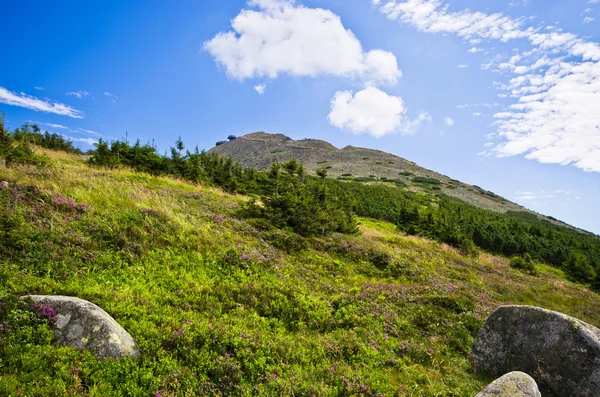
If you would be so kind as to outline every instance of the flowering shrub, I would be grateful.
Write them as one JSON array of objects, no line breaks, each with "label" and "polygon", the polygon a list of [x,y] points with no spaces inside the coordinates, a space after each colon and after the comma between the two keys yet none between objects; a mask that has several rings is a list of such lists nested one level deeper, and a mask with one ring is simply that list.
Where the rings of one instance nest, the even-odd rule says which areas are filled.
[{"label": "flowering shrub", "polygon": [[30,299],[19,299],[14,296],[6,296],[0,302],[0,346],[4,343],[14,344],[15,343],[38,343],[47,341],[51,334],[47,326],[53,324],[56,319],[56,312],[50,306],[37,304]]},{"label": "flowering shrub", "polygon": [[81,214],[85,213],[89,211],[89,207],[85,204],[79,204],[70,199],[67,198],[58,193],[51,199],[51,205],[60,210],[65,212],[77,214]]}]

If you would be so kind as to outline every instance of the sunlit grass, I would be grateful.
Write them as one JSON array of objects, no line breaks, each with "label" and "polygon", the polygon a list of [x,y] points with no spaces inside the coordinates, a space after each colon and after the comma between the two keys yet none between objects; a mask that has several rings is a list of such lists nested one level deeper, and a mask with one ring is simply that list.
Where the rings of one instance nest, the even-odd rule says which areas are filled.
[{"label": "sunlit grass", "polygon": [[[77,296],[102,306],[135,337],[142,353],[140,360],[98,361],[85,352],[45,344],[0,342],[0,395],[143,396],[245,395],[348,396],[464,396],[475,395],[488,380],[472,376],[467,358],[471,342],[488,314],[500,304],[532,304],[567,313],[595,325],[600,325],[599,295],[568,281],[559,270],[537,264],[538,276],[531,276],[510,267],[507,259],[483,253],[477,258],[466,257],[447,245],[395,232],[395,225],[369,219],[359,219],[361,235],[334,235],[306,240],[304,249],[297,249],[291,232],[274,234],[259,230],[239,218],[238,211],[245,197],[229,195],[218,189],[124,170],[106,170],[87,167],[83,157],[45,150],[53,162],[50,170],[0,167],[0,179],[23,186],[36,184],[41,191],[36,200],[13,203],[5,192],[0,192],[4,204],[1,215],[11,220],[21,213],[25,219],[3,227],[18,230],[26,248],[0,258],[0,296],[30,294],[61,294]],[[58,194],[88,207],[81,217],[51,205],[49,199]],[[38,228],[28,217],[37,209],[47,221]],[[18,342],[30,337],[15,330]]]}]

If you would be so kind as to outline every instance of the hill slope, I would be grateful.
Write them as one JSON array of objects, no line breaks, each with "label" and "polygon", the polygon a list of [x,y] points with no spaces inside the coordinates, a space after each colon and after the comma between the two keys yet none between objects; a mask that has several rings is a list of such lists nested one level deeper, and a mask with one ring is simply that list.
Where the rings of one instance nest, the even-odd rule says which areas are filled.
[{"label": "hill slope", "polygon": [[[0,322],[22,324],[0,334],[0,395],[61,396],[197,396],[228,395],[255,396],[287,395],[305,396],[470,396],[490,380],[472,376],[467,358],[471,343],[487,315],[500,304],[531,304],[573,315],[596,326],[600,325],[600,296],[565,280],[561,271],[538,264],[539,277],[524,274],[510,267],[507,260],[483,254],[476,258],[466,257],[446,245],[396,232],[395,225],[361,218],[361,234],[303,238],[284,230],[269,230],[249,225],[237,212],[247,197],[227,194],[215,188],[124,170],[108,170],[89,167],[80,156],[47,151],[50,168],[0,166],[0,180],[10,182],[9,188],[0,190],[0,243]],[[100,361],[83,351],[53,345],[47,327],[23,324],[22,313],[6,310],[12,297],[33,293],[74,295],[100,305],[131,333],[141,348],[140,360]],[[301,240],[305,249],[293,249]]]},{"label": "hill slope", "polygon": [[[268,169],[273,161],[283,162],[294,159],[302,162],[308,171],[313,172],[318,168],[326,167],[330,177],[372,183],[381,183],[403,187],[416,191],[424,190],[442,193],[459,199],[478,207],[499,212],[516,211],[531,211],[482,188],[457,181],[446,176],[419,166],[413,162],[382,151],[349,146],[339,149],[323,140],[309,139],[295,141],[284,135],[258,132],[249,134],[219,145],[209,150],[209,153],[216,153],[230,157],[244,166],[262,170]],[[565,224],[538,214],[542,218],[561,225]]]}]

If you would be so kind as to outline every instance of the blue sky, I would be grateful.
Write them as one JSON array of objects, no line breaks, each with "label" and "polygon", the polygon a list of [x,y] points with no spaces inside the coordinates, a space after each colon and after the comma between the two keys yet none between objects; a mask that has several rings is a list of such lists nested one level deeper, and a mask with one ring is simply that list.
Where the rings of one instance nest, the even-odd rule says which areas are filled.
[{"label": "blue sky", "polygon": [[0,35],[4,37],[0,70],[0,110],[5,112],[8,126],[12,129],[27,121],[36,122],[44,129],[69,136],[85,150],[99,137],[153,140],[164,151],[180,135],[188,146],[207,149],[230,134],[241,135],[259,130],[287,135],[295,139],[321,138],[339,147],[350,145],[385,150],[462,181],[475,184],[545,214],[600,234],[600,0],[402,0],[206,1],[86,1],[36,2],[24,0],[4,6]]}]

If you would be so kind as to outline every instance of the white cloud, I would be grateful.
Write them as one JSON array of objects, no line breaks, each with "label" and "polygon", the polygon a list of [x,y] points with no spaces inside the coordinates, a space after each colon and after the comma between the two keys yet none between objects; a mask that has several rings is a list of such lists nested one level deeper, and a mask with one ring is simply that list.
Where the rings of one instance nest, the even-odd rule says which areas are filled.
[{"label": "white cloud", "polygon": [[520,28],[525,20],[516,20],[498,13],[493,14],[465,11],[452,13],[448,11],[448,6],[444,5],[442,0],[412,0],[402,1],[390,0],[383,4],[373,3],[380,6],[380,11],[390,19],[397,20],[412,25],[421,31],[432,33],[454,33],[467,40],[488,39],[497,39],[503,41],[526,37],[535,30],[529,29],[523,32]]},{"label": "white cloud", "polygon": [[230,77],[241,80],[260,77],[275,78],[282,74],[294,76],[309,76],[330,75],[351,78],[359,78],[367,82],[395,84],[402,75],[398,67],[396,58],[392,53],[377,49],[365,52],[360,42],[352,32],[344,27],[339,16],[328,10],[297,5],[291,0],[249,0],[248,5],[252,8],[242,10],[231,22],[232,31],[222,32],[204,43],[203,48],[213,56],[218,64],[223,65]]},{"label": "white cloud", "polygon": [[594,21],[596,19],[592,17],[585,17],[583,21],[583,23],[589,23]]},{"label": "white cloud", "polygon": [[52,128],[64,129],[68,129],[68,127],[60,124],[47,123],[43,123],[43,124],[48,126]]},{"label": "white cloud", "polygon": [[80,99],[84,97],[89,95],[90,94],[86,91],[76,91],[72,92],[67,92],[66,95],[70,96],[74,96]]},{"label": "white cloud", "polygon": [[499,103],[492,103],[494,104],[486,103],[475,103],[473,104],[462,104],[457,106],[458,109],[463,109],[479,107],[491,108],[496,107],[503,106]]},{"label": "white cloud", "polygon": [[457,65],[457,67],[463,69],[463,68],[467,68],[470,66],[467,64],[461,64]]},{"label": "white cloud", "polygon": [[98,141],[92,138],[84,138],[74,137],[66,135],[61,135],[65,138],[70,140],[74,142],[80,142],[90,146],[92,146],[97,143],[98,143]]},{"label": "white cloud", "polygon": [[110,93],[111,92],[104,92],[104,95],[110,98],[111,98],[113,103],[117,103],[117,101],[119,98],[119,97],[115,95]]},{"label": "white cloud", "polygon": [[447,116],[447,117],[444,118],[444,123],[449,126],[450,126],[450,127],[455,125],[455,121],[451,118]]},{"label": "white cloud", "polygon": [[[564,190],[556,190],[552,192],[544,191],[538,191],[534,192],[530,191],[518,191],[514,193],[515,197],[517,201],[530,201],[539,199],[546,200],[550,199],[551,200],[559,201],[563,202],[572,200],[568,197],[573,195],[573,192],[568,190]],[[533,203],[536,204],[541,204],[539,203]]]},{"label": "white cloud", "polygon": [[351,91],[341,91],[337,92],[331,103],[331,111],[328,117],[330,123],[339,128],[349,130],[356,134],[361,134],[366,133],[375,137],[379,137],[399,131],[402,127],[405,110],[403,100],[399,97],[392,96],[374,87],[368,87],[363,90],[358,92],[354,96]]},{"label": "white cloud", "polygon": [[[538,28],[526,27],[529,18],[516,19],[500,14],[488,14],[466,10],[454,12],[441,0],[392,0],[374,3],[386,17],[411,25],[424,32],[447,34],[453,33],[470,42],[474,40],[499,40],[505,42],[513,40],[524,40],[529,49],[506,56],[497,53],[481,67],[515,75],[507,82],[493,84],[502,91],[503,98],[513,98],[514,102],[506,109],[495,114],[498,136],[501,140],[494,148],[484,153],[502,157],[520,155],[543,163],[570,164],[587,171],[600,172],[600,44],[582,39],[552,26]],[[600,0],[593,0],[589,3],[600,3]]]},{"label": "white cloud", "polygon": [[41,91],[45,91],[45,88],[38,86],[33,87],[37,90]]},{"label": "white cloud", "polygon": [[328,117],[330,124],[341,129],[348,130],[355,134],[367,134],[377,138],[390,134],[399,133],[406,135],[415,134],[421,125],[432,120],[430,115],[426,112],[420,112],[415,119],[406,119],[406,110],[402,98],[390,95],[375,87],[370,86],[354,94],[350,91],[338,91],[331,102],[331,111]]},{"label": "white cloud", "polygon": [[88,129],[78,128],[77,131],[72,131],[75,132],[81,132],[89,135],[101,137],[102,135],[101,133],[91,130]]},{"label": "white cloud", "polygon": [[473,47],[468,50],[469,53],[475,53],[482,52],[483,50],[482,48],[474,47]]},{"label": "white cloud", "polygon": [[0,87],[0,103],[4,103],[9,105],[21,107],[33,110],[62,115],[74,118],[82,118],[82,112],[62,103],[49,100],[50,99],[41,99],[22,93],[17,93],[10,91],[3,87]]},{"label": "white cloud", "polygon": [[261,84],[259,85],[255,85],[254,88],[258,94],[262,95],[263,94],[264,94],[266,88],[266,84]]}]

